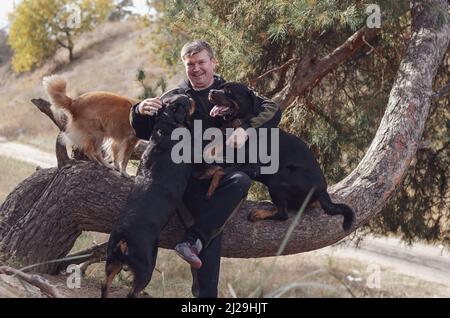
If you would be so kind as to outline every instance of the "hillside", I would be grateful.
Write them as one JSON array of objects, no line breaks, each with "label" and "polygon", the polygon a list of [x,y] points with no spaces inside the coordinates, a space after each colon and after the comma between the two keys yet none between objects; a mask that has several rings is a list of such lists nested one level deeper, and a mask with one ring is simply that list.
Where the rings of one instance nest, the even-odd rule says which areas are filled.
[{"label": "hillside", "polygon": [[[58,51],[52,59],[36,70],[18,75],[11,72],[10,61],[0,64],[0,80],[2,84],[0,88],[0,111],[2,115],[0,119],[0,136],[6,137],[10,141],[17,141],[33,145],[48,151],[53,151],[57,128],[30,103],[30,99],[40,97],[46,98],[41,82],[44,76],[55,73],[63,75],[68,81],[68,92],[70,96],[77,96],[85,92],[97,90],[109,91],[136,98],[141,94],[142,89],[136,78],[137,70],[142,68],[146,71],[148,84],[152,84],[161,76],[165,76],[169,83],[169,87],[174,85],[182,78],[183,73],[179,71],[176,78],[169,79],[169,71],[159,66],[157,59],[152,52],[151,29],[138,22],[121,22],[107,23],[90,32],[83,35],[75,41],[75,52],[76,60],[68,65],[67,51],[63,50]],[[173,75],[175,70],[170,70]]]}]

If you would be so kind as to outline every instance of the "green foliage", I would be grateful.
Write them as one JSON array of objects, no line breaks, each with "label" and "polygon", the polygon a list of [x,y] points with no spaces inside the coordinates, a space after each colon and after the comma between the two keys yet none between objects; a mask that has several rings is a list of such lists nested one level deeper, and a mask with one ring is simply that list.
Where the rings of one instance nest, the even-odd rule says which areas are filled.
[{"label": "green foliage", "polygon": [[53,55],[59,46],[69,49],[70,59],[73,60],[73,37],[87,30],[91,29],[106,19],[112,8],[112,0],[23,0],[17,6],[15,10],[9,17],[11,25],[8,41],[14,52],[12,63],[15,71],[20,72],[27,71],[39,65],[46,59]]},{"label": "green foliage", "polygon": [[[253,78],[293,57],[302,56],[306,45],[314,42],[330,33],[335,34],[343,33],[348,34],[363,26],[366,18],[365,7],[372,1],[299,0],[227,1],[226,6],[222,1],[214,0],[174,1],[154,0],[150,3],[163,13],[155,33],[163,35],[161,42],[156,46],[167,64],[174,64],[178,62],[180,49],[187,40],[202,38],[213,45],[220,63],[218,72],[228,79],[247,82]],[[394,13],[404,9],[399,5],[409,1],[396,1],[395,5],[387,1],[379,1],[383,11]]]},{"label": "green foliage", "polygon": [[[163,1],[155,0],[151,3],[162,13],[155,32],[161,35],[157,48],[166,64],[175,64],[180,60],[179,53],[182,46],[186,41],[198,38],[211,42],[219,62],[218,72],[227,79],[247,83],[264,73],[282,65],[293,58],[301,59],[309,51],[313,57],[320,58],[331,52],[345,41],[358,29],[365,25],[366,7],[374,1],[292,0],[249,1],[237,0],[227,1],[226,5],[221,1]],[[363,157],[379,125],[389,98],[389,94],[410,35],[409,1],[377,1],[381,8],[383,28],[382,33],[370,42],[375,51],[368,45],[363,47],[346,62],[338,66],[329,74],[306,96],[301,96],[283,112],[281,127],[297,135],[310,144],[325,172],[328,182],[332,184],[340,180],[354,169]],[[449,110],[441,103],[427,122],[424,138],[431,146],[418,152],[416,164],[411,167],[402,187],[381,214],[370,225],[371,230],[380,233],[394,232],[401,233],[407,238],[421,238],[443,241],[449,241],[449,225],[450,213],[448,203],[449,190],[448,186]],[[290,84],[296,63],[292,66],[273,73],[252,85],[261,93],[271,97]],[[436,82],[437,89],[450,81],[450,57],[447,53],[444,65],[439,71]],[[252,186],[251,193],[253,199],[268,199],[267,192],[262,186]]]}]

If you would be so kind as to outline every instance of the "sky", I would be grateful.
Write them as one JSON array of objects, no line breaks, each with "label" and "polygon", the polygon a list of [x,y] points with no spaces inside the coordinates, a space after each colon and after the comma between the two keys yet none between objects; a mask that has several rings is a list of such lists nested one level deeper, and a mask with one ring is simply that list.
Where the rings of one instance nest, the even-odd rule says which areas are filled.
[{"label": "sky", "polygon": [[0,0],[0,29],[4,28],[7,24],[7,14],[12,11],[14,3],[14,2],[18,3],[20,1],[14,0]]},{"label": "sky", "polygon": [[[7,26],[7,14],[13,10],[14,3],[18,4],[21,0],[0,0],[0,29],[2,29]],[[133,0],[134,4],[134,8],[133,10],[134,12],[143,14],[148,12],[148,8],[146,6],[146,1],[144,0]]]}]

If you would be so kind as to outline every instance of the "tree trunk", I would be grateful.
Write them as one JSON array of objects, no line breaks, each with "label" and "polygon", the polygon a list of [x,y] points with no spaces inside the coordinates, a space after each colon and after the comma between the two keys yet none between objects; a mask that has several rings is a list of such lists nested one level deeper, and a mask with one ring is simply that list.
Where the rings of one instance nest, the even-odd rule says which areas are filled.
[{"label": "tree trunk", "polygon": [[[450,21],[445,0],[415,1],[412,10],[412,34],[409,45],[392,89],[385,113],[375,137],[365,156],[356,169],[342,181],[329,189],[332,197],[335,201],[347,203],[356,211],[357,217],[353,230],[366,223],[381,210],[402,180],[417,150],[429,111],[433,80],[448,45],[450,36]],[[133,181],[107,169],[90,162],[73,161],[59,169],[55,168],[38,171],[18,186],[8,197],[0,209],[0,230],[1,250],[8,256],[14,256],[28,264],[46,261],[66,256],[81,231],[93,231],[109,233],[119,212],[124,206]],[[271,204],[247,201],[225,227],[223,243],[223,255],[227,257],[262,257],[275,255],[291,222],[266,222],[250,223],[245,217],[251,209],[267,207]],[[346,236],[341,227],[342,219],[325,215],[320,209],[311,209],[300,221],[283,253],[290,254],[314,250],[334,243]],[[178,218],[174,216],[162,232],[160,247],[171,248],[182,237],[184,230]],[[39,271],[54,272],[58,266],[53,263],[40,266]]]}]

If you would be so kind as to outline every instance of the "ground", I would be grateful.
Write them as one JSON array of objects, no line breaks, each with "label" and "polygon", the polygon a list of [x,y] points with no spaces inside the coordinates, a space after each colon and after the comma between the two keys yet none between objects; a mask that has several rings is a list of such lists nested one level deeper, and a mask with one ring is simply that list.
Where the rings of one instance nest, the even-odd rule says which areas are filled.
[{"label": "ground", "polygon": [[[265,296],[286,290],[280,297],[450,297],[450,278],[442,278],[449,269],[450,255],[446,251],[428,246],[406,247],[396,239],[381,239],[369,238],[365,245],[358,249],[350,246],[341,246],[329,247],[316,251],[289,256],[254,259],[231,259],[223,258],[219,289],[219,297],[258,297],[262,295],[254,292],[261,287]],[[146,290],[152,297],[192,297],[190,290],[190,273],[188,265],[177,257],[173,251],[161,249],[158,256],[157,269],[154,273],[152,281]],[[51,283],[56,284],[65,297],[99,298],[104,263],[99,263],[91,266],[82,280],[80,289],[71,289],[67,287],[67,276],[45,276]],[[115,282],[111,292],[111,297],[125,297],[129,289],[129,273],[124,273]],[[407,259],[412,252],[416,259],[411,262]],[[374,246],[378,247],[376,252],[369,252]],[[387,257],[387,251],[397,251]]]}]

